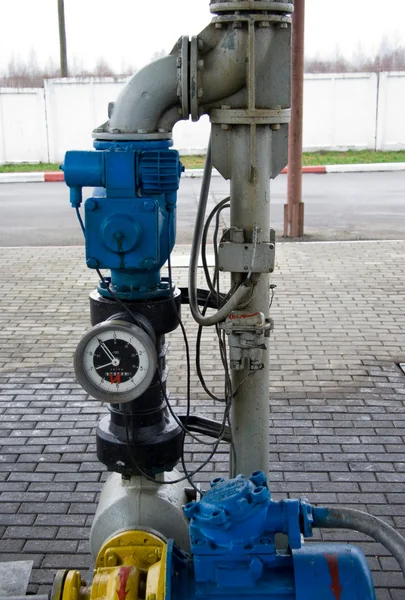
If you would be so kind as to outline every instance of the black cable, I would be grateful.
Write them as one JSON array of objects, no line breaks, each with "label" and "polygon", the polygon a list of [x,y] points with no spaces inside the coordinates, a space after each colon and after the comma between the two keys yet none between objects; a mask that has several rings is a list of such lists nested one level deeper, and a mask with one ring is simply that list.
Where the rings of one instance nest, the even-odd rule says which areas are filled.
[{"label": "black cable", "polygon": [[229,202],[231,198],[227,197],[215,206],[209,215],[206,222],[204,227],[202,236],[201,253],[203,268],[207,284],[212,294],[216,295],[215,283],[212,282],[208,267],[206,254],[206,250],[208,234],[211,223],[213,219],[217,212],[222,210],[230,206]]},{"label": "black cable", "polygon": [[80,224],[80,226],[82,230],[84,237],[85,235],[85,228],[83,220],[81,216],[80,211],[78,207],[76,207],[76,214]]}]

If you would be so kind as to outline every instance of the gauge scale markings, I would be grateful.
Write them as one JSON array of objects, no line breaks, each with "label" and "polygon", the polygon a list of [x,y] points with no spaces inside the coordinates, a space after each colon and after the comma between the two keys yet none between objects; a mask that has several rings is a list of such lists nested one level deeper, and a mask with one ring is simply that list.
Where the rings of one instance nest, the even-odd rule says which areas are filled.
[{"label": "gauge scale markings", "polygon": [[85,349],[84,369],[89,379],[97,386],[102,386],[103,390],[113,393],[129,391],[142,382],[148,370],[149,362],[146,350],[142,343],[129,332],[112,330],[100,334],[90,340]]},{"label": "gauge scale markings", "polygon": [[74,360],[76,377],[86,391],[93,396],[109,403],[125,403],[134,400],[144,393],[152,382],[157,366],[157,357],[154,343],[146,332],[134,324],[118,320],[112,321],[106,321],[95,326],[87,332],[77,347]]}]

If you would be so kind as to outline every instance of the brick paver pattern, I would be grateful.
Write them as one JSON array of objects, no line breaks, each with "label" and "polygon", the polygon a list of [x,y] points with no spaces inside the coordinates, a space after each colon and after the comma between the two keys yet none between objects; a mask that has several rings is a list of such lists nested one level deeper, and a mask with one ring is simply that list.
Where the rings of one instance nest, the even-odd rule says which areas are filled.
[{"label": "brick paver pattern", "polygon": [[[378,242],[374,243],[278,244],[277,267],[272,282],[278,285],[272,311],[276,327],[271,339],[270,424],[271,489],[275,498],[306,496],[316,505],[346,505],[365,510],[381,518],[405,534],[405,376],[396,365],[405,361],[405,242]],[[95,427],[106,406],[86,395],[76,382],[72,369],[72,355],[79,339],[89,325],[87,293],[96,285],[97,277],[85,268],[82,248],[2,248],[0,259],[0,419],[1,423],[0,486],[0,561],[32,559],[34,563],[30,592],[48,591],[56,568],[79,568],[85,573],[91,564],[88,548],[88,536],[99,493],[107,474],[95,455]],[[316,539],[353,542],[360,545],[369,557],[379,600],[403,600],[405,584],[396,562],[382,546],[360,534],[340,530],[317,532]],[[186,390],[185,351],[180,331],[170,335],[169,365],[171,369],[169,383],[172,398],[183,399]],[[204,334],[203,362],[207,383],[221,394],[223,378],[212,330]],[[196,412],[220,419],[222,406],[206,398],[192,369],[192,389]],[[227,449],[225,445],[196,480],[204,485],[219,473],[227,473]],[[187,461],[195,467],[208,456],[208,448],[192,443],[187,445]],[[182,310],[191,341],[195,339],[196,328],[186,308]],[[187,285],[187,268],[173,269],[178,285]],[[173,259],[180,265],[189,248],[179,247]]]}]

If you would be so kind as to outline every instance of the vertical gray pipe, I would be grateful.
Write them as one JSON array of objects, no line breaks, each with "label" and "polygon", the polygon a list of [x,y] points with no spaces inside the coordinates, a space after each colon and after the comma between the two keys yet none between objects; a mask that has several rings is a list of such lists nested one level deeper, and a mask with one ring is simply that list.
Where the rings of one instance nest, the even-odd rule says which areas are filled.
[{"label": "vertical gray pipe", "polygon": [[[252,242],[253,228],[260,227],[258,242],[270,242],[270,189],[272,134],[270,126],[256,126],[256,146],[250,151],[251,135],[250,126],[237,126],[230,131],[231,161],[231,226],[245,230],[245,241]],[[248,370],[232,371],[232,381],[234,391],[242,386],[232,404],[232,429],[235,443],[238,472],[247,476],[256,470],[261,470],[268,474],[269,468],[269,349],[263,352],[264,370],[253,372]],[[257,282],[248,305],[244,309],[245,313],[261,311],[267,318],[269,311],[269,274],[252,275],[252,280]],[[232,274],[232,284],[240,281],[241,274]]]}]

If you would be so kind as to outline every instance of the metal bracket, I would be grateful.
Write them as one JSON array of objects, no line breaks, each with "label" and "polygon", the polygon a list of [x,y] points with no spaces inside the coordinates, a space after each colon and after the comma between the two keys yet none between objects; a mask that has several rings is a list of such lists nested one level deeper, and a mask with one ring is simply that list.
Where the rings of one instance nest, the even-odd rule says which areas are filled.
[{"label": "metal bracket", "polygon": [[230,369],[235,370],[241,370],[245,368],[252,370],[260,370],[264,368],[263,357],[263,350],[267,349],[266,338],[270,337],[270,333],[274,326],[272,319],[266,319],[262,312],[247,313],[242,311],[233,311],[227,318],[225,322],[221,323],[220,328],[228,335],[229,341]]},{"label": "metal bracket", "polygon": [[255,244],[244,242],[244,231],[233,228],[225,230],[219,247],[218,265],[220,271],[239,273],[271,273],[274,271],[275,259],[275,231],[270,229],[270,241]]}]

